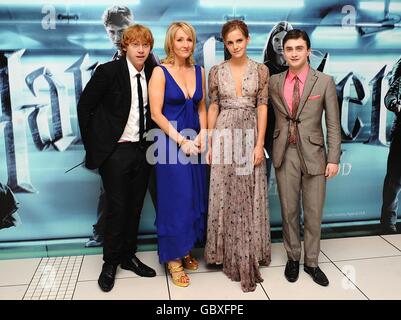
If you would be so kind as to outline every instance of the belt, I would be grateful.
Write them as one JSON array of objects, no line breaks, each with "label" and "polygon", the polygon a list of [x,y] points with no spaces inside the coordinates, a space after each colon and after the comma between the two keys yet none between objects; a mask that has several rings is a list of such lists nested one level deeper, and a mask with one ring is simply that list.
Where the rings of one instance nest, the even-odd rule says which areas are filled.
[{"label": "belt", "polygon": [[138,144],[141,142],[137,141],[133,141],[125,140],[120,140],[122,141],[118,141],[118,143],[127,143],[134,144]]},{"label": "belt", "polygon": [[136,148],[146,148],[149,146],[146,143],[142,142],[142,143],[138,141],[133,142],[131,141],[119,141],[117,144],[117,146],[128,146]]}]

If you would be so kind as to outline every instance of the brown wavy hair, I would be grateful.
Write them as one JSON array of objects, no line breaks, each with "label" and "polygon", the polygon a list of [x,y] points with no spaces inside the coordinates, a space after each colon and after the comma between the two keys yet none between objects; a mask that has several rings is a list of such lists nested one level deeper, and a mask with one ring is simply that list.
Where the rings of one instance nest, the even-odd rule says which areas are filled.
[{"label": "brown wavy hair", "polygon": [[236,29],[240,30],[245,37],[247,38],[249,37],[249,33],[248,26],[241,20],[235,19],[237,20],[232,20],[227,22],[223,25],[221,33],[223,39],[224,41],[227,35],[227,34]]}]

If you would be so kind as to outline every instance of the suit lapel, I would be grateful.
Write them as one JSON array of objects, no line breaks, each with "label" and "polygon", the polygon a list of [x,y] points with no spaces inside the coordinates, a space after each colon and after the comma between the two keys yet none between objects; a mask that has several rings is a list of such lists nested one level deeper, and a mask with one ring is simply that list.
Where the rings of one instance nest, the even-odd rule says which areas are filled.
[{"label": "suit lapel", "polygon": [[[148,94],[148,104],[145,106],[146,110],[146,126],[145,130],[148,131],[153,127],[154,127],[153,121],[151,118],[150,106],[149,99],[149,90],[147,90]],[[149,63],[148,61],[149,59],[145,62],[144,68],[147,86],[149,83],[149,81],[151,77],[154,66]]]},{"label": "suit lapel", "polygon": [[298,118],[303,109],[310,94],[318,78],[314,69],[310,68],[305,83],[304,89],[301,97],[299,106],[298,107],[296,118]]},{"label": "suit lapel", "polygon": [[120,65],[121,67],[120,79],[122,83],[122,87],[124,94],[125,98],[124,101],[124,106],[128,111],[128,115],[131,105],[132,96],[131,87],[131,81],[129,73],[128,65],[125,56],[118,61],[121,61]]},{"label": "suit lapel", "polygon": [[284,96],[284,84],[288,71],[287,71],[280,73],[280,78],[278,84],[279,87],[278,88],[279,95],[285,110],[288,115],[291,115],[290,111]]},{"label": "suit lapel", "polygon": [[146,81],[148,85],[151,75],[152,75],[153,67],[149,65],[149,64],[145,62],[144,69],[146,80]]}]

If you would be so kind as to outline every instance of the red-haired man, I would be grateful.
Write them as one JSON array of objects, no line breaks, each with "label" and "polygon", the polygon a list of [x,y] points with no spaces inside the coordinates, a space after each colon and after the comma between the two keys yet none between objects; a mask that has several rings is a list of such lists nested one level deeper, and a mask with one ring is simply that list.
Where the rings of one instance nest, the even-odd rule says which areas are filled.
[{"label": "red-haired man", "polygon": [[140,25],[132,25],[124,31],[121,41],[123,58],[100,65],[86,86],[80,98],[78,105],[78,118],[83,142],[86,152],[85,166],[90,169],[98,169],[106,192],[108,207],[106,212],[103,248],[103,257],[104,263],[98,282],[101,289],[106,292],[110,291],[113,287],[117,266],[132,271],[141,276],[152,277],[156,275],[155,271],[144,264],[135,256],[139,221],[148,184],[150,167],[146,159],[146,151],[147,145],[145,136],[150,127],[151,123],[148,101],[147,84],[152,72],[152,67],[144,64],[153,47],[154,40],[151,32],[147,27]]}]

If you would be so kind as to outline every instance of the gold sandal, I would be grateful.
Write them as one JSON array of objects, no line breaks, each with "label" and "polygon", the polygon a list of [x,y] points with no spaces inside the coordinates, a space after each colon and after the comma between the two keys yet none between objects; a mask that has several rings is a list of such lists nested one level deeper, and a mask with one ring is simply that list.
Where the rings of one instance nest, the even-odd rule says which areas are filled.
[{"label": "gold sandal", "polygon": [[189,254],[183,257],[183,267],[190,270],[197,270],[199,266],[199,264],[197,260],[189,253]]},{"label": "gold sandal", "polygon": [[[169,264],[171,263],[167,263],[167,267],[172,279],[172,282],[176,285],[180,287],[186,287],[189,285],[189,278],[185,272],[184,273],[184,274],[179,275],[176,273],[182,272],[185,270],[181,264],[179,265],[173,266]],[[184,280],[188,279],[187,281]]]}]

